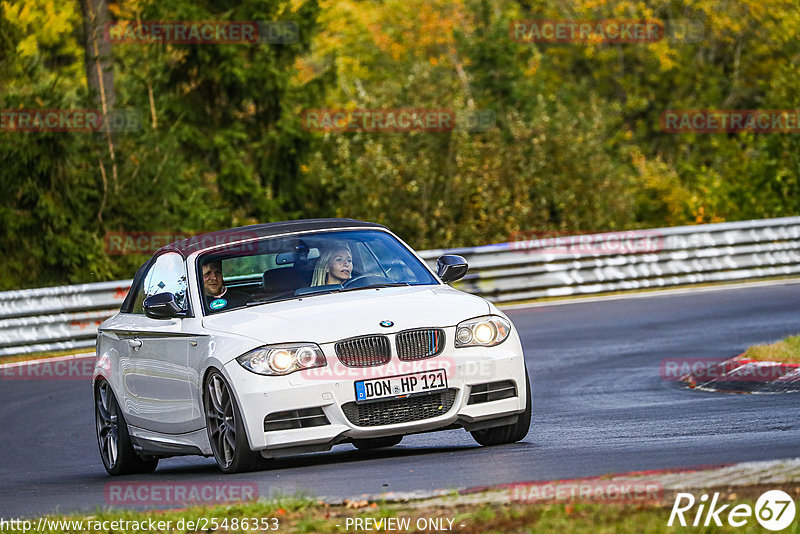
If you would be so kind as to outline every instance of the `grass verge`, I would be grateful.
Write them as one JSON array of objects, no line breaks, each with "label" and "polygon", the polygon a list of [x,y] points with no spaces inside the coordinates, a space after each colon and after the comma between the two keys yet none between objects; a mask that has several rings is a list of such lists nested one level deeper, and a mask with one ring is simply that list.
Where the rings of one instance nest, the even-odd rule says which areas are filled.
[{"label": "grass verge", "polygon": [[760,361],[767,361],[787,363],[800,364],[800,335],[789,337],[783,340],[770,344],[756,345],[749,347],[744,354],[744,358]]},{"label": "grass verge", "polygon": [[4,356],[0,357],[0,364],[51,358],[63,356],[90,353],[94,353],[94,347],[83,347],[74,349],[53,351],[29,353],[26,353],[9,356]]},{"label": "grass verge", "polygon": [[[97,531],[123,533],[158,532],[260,532],[273,531],[285,533],[330,532],[456,532],[465,534],[519,532],[621,533],[728,532],[747,533],[765,531],[752,516],[744,527],[731,527],[725,523],[723,513],[723,527],[685,527],[667,525],[674,500],[674,495],[661,503],[632,503],[579,501],[522,503],[516,502],[492,503],[460,502],[456,496],[450,504],[443,504],[442,499],[393,503],[361,501],[332,505],[306,498],[289,498],[240,504],[161,511],[108,510],[86,515],[50,515],[40,531],[53,533]],[[755,486],[744,488],[721,490],[721,503],[747,504],[753,507],[759,495],[768,488]],[[796,521],[785,532],[800,532],[800,522]],[[800,493],[800,487],[784,488],[793,497]],[[392,523],[380,523],[381,519],[393,519]],[[59,522],[73,521],[71,526]],[[6,528],[4,532],[20,532]],[[693,491],[697,497],[703,492]],[[693,519],[695,510],[687,518]],[[34,528],[39,520],[33,519]],[[112,526],[111,521],[121,522]]]}]

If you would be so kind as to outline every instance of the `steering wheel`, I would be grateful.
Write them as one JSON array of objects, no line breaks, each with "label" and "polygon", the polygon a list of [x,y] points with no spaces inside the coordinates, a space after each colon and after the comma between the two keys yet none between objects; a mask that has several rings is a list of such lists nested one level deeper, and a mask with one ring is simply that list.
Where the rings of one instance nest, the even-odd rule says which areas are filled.
[{"label": "steering wheel", "polygon": [[342,288],[359,287],[364,287],[369,285],[374,282],[361,283],[357,284],[355,283],[359,281],[371,278],[376,279],[378,283],[393,283],[393,280],[385,276],[376,274],[370,274],[368,273],[351,278],[342,283]]},{"label": "steering wheel", "polygon": [[386,273],[390,279],[395,281],[399,281],[403,278],[408,276],[409,269],[405,265],[400,263],[390,265],[386,270]]}]

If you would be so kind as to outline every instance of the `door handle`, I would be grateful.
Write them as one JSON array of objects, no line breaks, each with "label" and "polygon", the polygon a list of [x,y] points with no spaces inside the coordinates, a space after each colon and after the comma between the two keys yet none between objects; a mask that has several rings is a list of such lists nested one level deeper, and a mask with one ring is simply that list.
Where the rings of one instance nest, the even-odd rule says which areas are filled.
[{"label": "door handle", "polygon": [[142,345],[142,341],[139,339],[129,339],[128,342],[129,346],[135,350],[138,350]]}]

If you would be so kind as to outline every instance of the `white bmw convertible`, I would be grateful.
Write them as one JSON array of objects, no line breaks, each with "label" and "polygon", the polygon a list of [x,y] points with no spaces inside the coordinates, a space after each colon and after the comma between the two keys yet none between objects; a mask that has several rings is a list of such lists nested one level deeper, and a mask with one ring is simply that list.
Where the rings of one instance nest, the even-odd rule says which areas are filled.
[{"label": "white bmw convertible", "polygon": [[119,313],[101,324],[97,338],[94,389],[97,437],[103,463],[111,475],[154,471],[159,459],[179,455],[213,456],[223,473],[253,470],[265,460],[292,454],[329,450],[333,445],[349,443],[360,449],[395,446],[405,435],[463,427],[483,446],[523,440],[531,423],[531,395],[521,342],[510,320],[490,302],[445,285],[464,276],[468,266],[462,256],[442,255],[434,273],[410,247],[382,225],[347,219],[319,219],[255,225],[196,236],[161,248],[139,269]]}]

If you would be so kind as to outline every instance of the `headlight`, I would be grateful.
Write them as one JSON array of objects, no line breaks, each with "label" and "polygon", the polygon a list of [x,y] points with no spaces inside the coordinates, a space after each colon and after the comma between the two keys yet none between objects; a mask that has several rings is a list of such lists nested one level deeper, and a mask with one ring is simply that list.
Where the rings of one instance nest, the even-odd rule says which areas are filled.
[{"label": "headlight", "polygon": [[265,375],[286,375],[301,370],[325,366],[327,362],[322,351],[316,344],[301,343],[260,347],[242,355],[236,359],[243,367],[255,373]]},{"label": "headlight", "polygon": [[494,346],[503,342],[508,336],[511,330],[511,325],[507,320],[499,316],[490,315],[472,319],[459,323],[456,328],[456,348],[471,346]]}]

